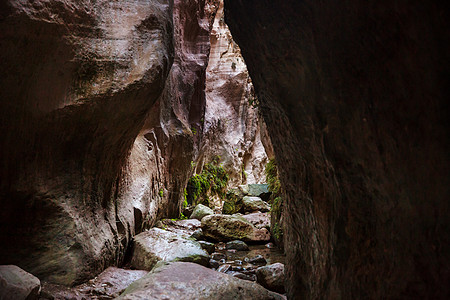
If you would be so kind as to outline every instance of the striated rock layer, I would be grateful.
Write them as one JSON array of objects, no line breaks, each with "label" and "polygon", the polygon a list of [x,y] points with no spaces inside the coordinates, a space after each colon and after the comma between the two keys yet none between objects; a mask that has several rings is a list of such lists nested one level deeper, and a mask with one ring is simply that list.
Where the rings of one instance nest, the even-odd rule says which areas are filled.
[{"label": "striated rock layer", "polygon": [[0,13],[0,63],[2,74],[0,85],[0,230],[0,264],[16,264],[40,278],[52,282],[69,285],[88,279],[108,266],[121,263],[131,237],[159,217],[177,212],[187,177],[195,143],[190,128],[198,123],[204,111],[204,78],[209,48],[209,33],[215,9],[215,1],[150,1],[130,0],[117,2],[105,1],[10,1],[2,2]]},{"label": "striated rock layer", "polygon": [[225,16],[234,38],[239,44],[249,69],[274,148],[283,187],[286,211],[285,245],[287,260],[288,297],[292,299],[443,299],[449,296],[450,244],[449,177],[448,86],[449,25],[443,4],[413,0],[403,4],[391,1],[296,1],[225,0]]},{"label": "striated rock layer", "polygon": [[245,63],[238,46],[234,41],[228,28],[224,21],[223,1],[221,1],[216,15],[210,37],[211,49],[206,76],[206,103],[204,123],[204,128],[198,162],[201,169],[202,164],[212,161],[214,157],[219,156],[219,161],[230,175],[230,185],[235,187],[240,184],[265,182],[264,168],[268,160],[264,146],[268,143],[270,147],[270,139],[266,136],[265,144],[261,140],[261,130],[265,130],[259,116],[252,84]]}]

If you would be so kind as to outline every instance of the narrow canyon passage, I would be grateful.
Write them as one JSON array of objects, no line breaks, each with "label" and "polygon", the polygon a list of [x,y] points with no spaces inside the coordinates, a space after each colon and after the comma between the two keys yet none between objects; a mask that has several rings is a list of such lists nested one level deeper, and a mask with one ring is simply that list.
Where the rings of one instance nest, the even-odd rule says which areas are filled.
[{"label": "narrow canyon passage", "polygon": [[0,299],[446,299],[450,298],[449,138],[448,123],[449,17],[445,3],[418,1],[402,2],[349,0],[344,2],[301,0],[224,0],[28,1],[8,0],[0,3],[0,240]]}]

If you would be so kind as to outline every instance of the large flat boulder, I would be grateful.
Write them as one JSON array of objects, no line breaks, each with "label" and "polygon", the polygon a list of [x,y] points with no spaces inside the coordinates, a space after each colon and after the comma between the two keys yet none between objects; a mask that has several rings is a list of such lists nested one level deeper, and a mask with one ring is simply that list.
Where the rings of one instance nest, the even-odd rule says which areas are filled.
[{"label": "large flat boulder", "polygon": [[14,265],[0,265],[0,299],[3,300],[29,300],[38,299],[39,294],[41,289],[40,280],[31,274]]},{"label": "large flat boulder", "polygon": [[175,262],[158,266],[146,276],[130,285],[118,299],[126,299],[130,300],[139,299],[220,299],[257,299],[261,300],[268,299],[285,299],[285,297],[276,293],[272,292],[253,282],[238,279],[226,274],[220,273],[196,264],[184,262]]},{"label": "large flat boulder", "polygon": [[193,262],[208,266],[209,262],[209,255],[201,246],[198,242],[185,238],[172,232],[157,228],[153,228],[148,231],[139,234],[134,237],[134,248],[131,262],[131,266],[137,269],[151,270],[159,261],[167,261],[165,262],[178,261]]},{"label": "large flat boulder", "polygon": [[217,214],[207,216],[202,219],[202,228],[204,236],[214,240],[225,241],[237,240],[248,241],[266,241],[270,240],[270,234],[267,229],[263,228],[259,229],[246,220],[242,216]]}]

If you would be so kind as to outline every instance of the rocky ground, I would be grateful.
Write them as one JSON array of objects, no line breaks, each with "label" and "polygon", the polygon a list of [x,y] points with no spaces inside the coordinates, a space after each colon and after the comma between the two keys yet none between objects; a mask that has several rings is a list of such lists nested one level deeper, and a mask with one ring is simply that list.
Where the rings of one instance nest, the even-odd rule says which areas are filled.
[{"label": "rocky ground", "polygon": [[135,236],[133,246],[128,263],[122,268],[110,267],[96,277],[83,284],[71,288],[39,281],[36,277],[15,266],[1,266],[0,271],[0,283],[6,292],[0,292],[0,299],[143,299],[204,299],[209,298],[240,299],[285,299],[284,276],[284,255],[270,240],[270,214],[262,211],[270,210],[270,205],[259,197],[266,193],[265,186],[254,185],[250,189],[246,186],[241,186],[242,213],[228,214],[215,214],[213,210],[200,204],[195,207],[189,219],[182,220],[174,219],[164,219],[157,222],[156,226]]}]

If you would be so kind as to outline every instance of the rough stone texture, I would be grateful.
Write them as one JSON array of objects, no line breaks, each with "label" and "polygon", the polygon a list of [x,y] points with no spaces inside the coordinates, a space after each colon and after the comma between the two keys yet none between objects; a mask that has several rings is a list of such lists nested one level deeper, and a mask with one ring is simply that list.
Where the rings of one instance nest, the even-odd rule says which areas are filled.
[{"label": "rough stone texture", "polygon": [[242,217],[233,215],[234,216],[217,214],[207,216],[202,219],[202,228],[204,236],[215,240],[222,241],[240,240],[247,241],[266,241],[270,240],[270,234],[266,228],[258,229]]},{"label": "rough stone texture", "polygon": [[266,202],[264,202],[260,197],[256,197],[244,196],[242,200],[243,204],[242,208],[243,212],[253,212],[257,211],[266,212],[270,211],[270,205]]},{"label": "rough stone texture", "polygon": [[124,1],[72,1],[68,0],[30,1],[8,0],[0,4],[0,67],[2,71],[0,86],[0,242],[0,263],[17,264],[42,279],[62,284],[71,285],[92,277],[107,266],[120,263],[132,236],[164,216],[175,216],[179,208],[194,152],[195,139],[190,129],[198,124],[204,113],[204,80],[209,48],[209,34],[216,1],[157,1],[128,0]]},{"label": "rough stone texture", "polygon": [[214,211],[210,208],[204,205],[200,204],[198,204],[195,208],[190,217],[191,219],[195,219],[200,220],[205,216],[214,214]]},{"label": "rough stone texture", "polygon": [[449,112],[448,108],[449,32],[448,4],[436,1],[329,1],[295,0],[271,1],[249,0],[245,1],[225,0],[226,20],[248,66],[260,103],[260,107],[273,144],[280,173],[286,212],[285,229],[286,268],[288,297],[296,299],[444,299],[449,297],[450,244],[449,177]]},{"label": "rough stone texture", "polygon": [[168,231],[157,228],[153,228],[148,231],[139,234],[134,237],[134,243],[133,252],[131,260],[131,267],[138,269],[151,270],[158,262],[163,261],[167,262],[174,261],[182,261],[193,262],[208,266],[209,262],[209,255],[201,246],[198,242],[186,239],[178,235]]},{"label": "rough stone texture", "polygon": [[189,263],[178,262],[157,267],[153,271],[143,278],[130,285],[118,299],[190,299],[194,300],[219,299],[229,300],[240,299],[244,300],[251,299],[286,299],[283,296],[267,290],[255,283],[238,279],[229,275],[223,274],[195,264]]},{"label": "rough stone texture", "polygon": [[0,299],[5,300],[33,300],[38,298],[41,288],[40,280],[31,274],[26,272],[20,268],[14,265],[0,265]]},{"label": "rough stone texture", "polygon": [[127,270],[113,267],[109,267],[95,278],[81,285],[70,288],[53,284],[43,283],[41,294],[41,298],[48,299],[69,299],[73,300],[92,299],[100,299],[104,300],[109,299],[113,299],[117,297],[133,282],[145,276],[148,272],[140,270]]},{"label": "rough stone texture", "polygon": [[280,263],[275,263],[267,266],[259,267],[256,271],[257,282],[266,288],[270,290],[275,291],[279,293],[285,293],[285,282],[284,265]]},{"label": "rough stone texture", "polygon": [[[204,129],[197,169],[200,170],[204,163],[208,163],[216,156],[220,157],[220,161],[230,176],[229,186],[236,186],[243,183],[259,183],[265,181],[264,168],[268,160],[260,135],[260,123],[258,110],[249,105],[249,101],[254,98],[253,87],[244,61],[240,53],[240,49],[233,40],[227,26],[224,22],[223,7],[223,1],[220,1],[220,5],[216,15],[211,33],[211,51],[206,76],[206,108],[204,120]],[[264,142],[270,144],[270,140]]]},{"label": "rough stone texture", "polygon": [[262,213],[256,212],[258,213],[254,213],[243,215],[242,217],[254,225],[255,227],[260,228],[265,228],[269,229],[270,227],[270,212]]},{"label": "rough stone texture", "polygon": [[235,240],[226,243],[226,249],[232,249],[241,251],[245,251],[249,250],[249,249],[248,245],[244,242],[239,240]]}]

